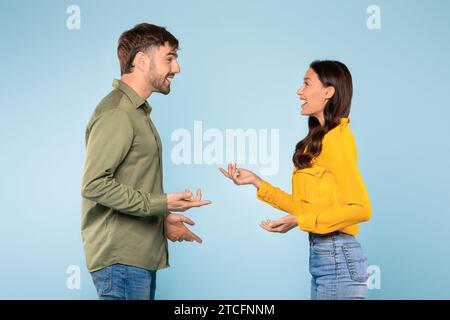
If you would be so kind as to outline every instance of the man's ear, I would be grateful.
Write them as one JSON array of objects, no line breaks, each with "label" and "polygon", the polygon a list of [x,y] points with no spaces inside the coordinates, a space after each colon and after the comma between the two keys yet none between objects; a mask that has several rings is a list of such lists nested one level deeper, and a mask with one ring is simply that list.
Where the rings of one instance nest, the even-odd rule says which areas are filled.
[{"label": "man's ear", "polygon": [[327,99],[331,99],[333,96],[335,92],[335,88],[332,86],[327,86],[329,87],[325,88],[325,98]]},{"label": "man's ear", "polygon": [[148,56],[142,52],[140,50],[135,56],[133,63],[134,68],[135,68],[142,71],[146,69],[146,65],[148,64]]}]

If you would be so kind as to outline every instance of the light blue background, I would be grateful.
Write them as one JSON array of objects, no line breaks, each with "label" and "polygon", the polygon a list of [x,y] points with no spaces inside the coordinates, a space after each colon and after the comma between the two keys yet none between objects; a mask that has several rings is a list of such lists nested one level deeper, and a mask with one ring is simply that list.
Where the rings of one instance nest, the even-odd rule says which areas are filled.
[{"label": "light blue background", "polygon": [[[170,244],[171,267],[158,273],[157,299],[309,299],[308,236],[296,229],[285,235],[268,233],[257,226],[262,219],[282,217],[282,213],[256,200],[253,187],[236,187],[219,174],[215,165],[175,165],[170,161],[171,133],[178,128],[185,128],[192,132],[194,120],[202,120],[204,128],[280,129],[280,169],[277,175],[264,177],[277,186],[290,190],[291,156],[295,143],[306,135],[306,118],[299,116],[299,100],[295,93],[310,62],[316,59],[340,59],[348,65],[354,77],[354,97],[350,119],[359,149],[359,165],[371,198],[373,209],[372,221],[361,225],[359,238],[371,264],[381,267],[381,289],[369,291],[369,299],[450,299],[449,250],[449,160],[449,58],[450,2],[446,1],[189,1],[0,1],[1,52],[0,105],[1,182],[0,263],[0,299],[96,299],[96,294],[85,264],[80,233],[80,182],[84,151],[84,129],[96,104],[110,90],[112,79],[120,76],[116,52],[119,34],[140,22],[149,22],[166,26],[180,41],[179,61],[182,71],[174,80],[170,96],[154,95],[148,100],[154,107],[152,115],[164,143],[165,190],[170,191],[201,187],[214,204],[186,213],[197,222],[193,230],[203,238],[204,244]],[[381,7],[382,30],[368,30],[366,9],[371,3]],[[68,290],[66,267],[77,264],[82,269],[81,290]],[[68,30],[66,9],[71,3],[81,7],[81,30]],[[258,166],[246,166],[258,172]]]}]

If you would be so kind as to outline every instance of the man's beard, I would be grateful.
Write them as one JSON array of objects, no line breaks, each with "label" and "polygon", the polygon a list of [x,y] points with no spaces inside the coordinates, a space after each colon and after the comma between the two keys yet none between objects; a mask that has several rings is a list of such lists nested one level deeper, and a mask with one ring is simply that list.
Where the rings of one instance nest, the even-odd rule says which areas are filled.
[{"label": "man's beard", "polygon": [[160,76],[150,79],[151,86],[153,87],[154,91],[155,92],[159,92],[165,95],[169,94],[170,90],[170,82],[168,82],[167,77],[169,76]]}]

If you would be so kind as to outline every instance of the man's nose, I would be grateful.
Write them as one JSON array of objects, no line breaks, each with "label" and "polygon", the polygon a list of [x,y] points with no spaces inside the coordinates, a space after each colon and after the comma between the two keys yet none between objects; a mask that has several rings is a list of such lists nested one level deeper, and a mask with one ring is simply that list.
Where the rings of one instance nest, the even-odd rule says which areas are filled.
[{"label": "man's nose", "polygon": [[178,63],[177,62],[173,70],[173,74],[174,72],[175,74],[180,72],[181,71],[180,67]]}]

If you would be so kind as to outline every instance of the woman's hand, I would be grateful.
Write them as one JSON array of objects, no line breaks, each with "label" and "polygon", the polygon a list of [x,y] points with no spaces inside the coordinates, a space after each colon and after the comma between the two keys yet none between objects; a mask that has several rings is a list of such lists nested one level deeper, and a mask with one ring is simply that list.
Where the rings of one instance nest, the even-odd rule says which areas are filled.
[{"label": "woman's hand", "polygon": [[285,233],[289,231],[298,225],[296,218],[292,215],[289,215],[274,221],[268,220],[262,221],[260,225],[262,228],[270,232]]},{"label": "woman's hand", "polygon": [[261,178],[254,173],[252,171],[240,168],[237,168],[235,163],[229,163],[228,166],[228,171],[224,170],[223,168],[219,168],[219,171],[226,177],[233,181],[236,185],[240,185],[251,184],[258,188],[262,180]]}]

